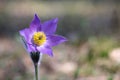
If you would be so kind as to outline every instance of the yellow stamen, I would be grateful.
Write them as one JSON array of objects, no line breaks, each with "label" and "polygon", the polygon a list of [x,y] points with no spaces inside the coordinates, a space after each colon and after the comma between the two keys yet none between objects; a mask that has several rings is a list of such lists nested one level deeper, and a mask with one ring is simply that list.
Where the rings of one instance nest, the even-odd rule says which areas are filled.
[{"label": "yellow stamen", "polygon": [[37,44],[35,45],[40,46],[44,44],[46,40],[46,35],[42,32],[36,32],[35,34],[34,32],[33,39],[34,44]]}]

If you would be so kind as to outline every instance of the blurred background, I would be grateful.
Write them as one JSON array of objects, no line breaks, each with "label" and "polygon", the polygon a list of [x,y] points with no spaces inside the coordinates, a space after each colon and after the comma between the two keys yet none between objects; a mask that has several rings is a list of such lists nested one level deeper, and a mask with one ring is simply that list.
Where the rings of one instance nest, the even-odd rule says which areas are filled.
[{"label": "blurred background", "polygon": [[33,80],[34,76],[34,67],[32,62],[29,56],[23,47],[20,40],[20,36],[18,32],[18,31],[27,27],[28,27],[35,13],[37,13],[41,19],[42,22],[57,17],[59,18],[58,26],[57,30],[57,34],[65,36],[69,41],[53,48],[54,53],[54,57],[52,58],[47,55],[44,55],[43,58],[40,68],[40,72],[41,80],[120,80],[120,0],[0,0],[0,80]]}]

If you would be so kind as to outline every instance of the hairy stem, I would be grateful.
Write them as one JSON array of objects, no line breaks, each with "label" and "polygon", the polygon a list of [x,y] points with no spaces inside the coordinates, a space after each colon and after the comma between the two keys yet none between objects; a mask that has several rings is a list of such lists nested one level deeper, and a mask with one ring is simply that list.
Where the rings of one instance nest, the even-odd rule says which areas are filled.
[{"label": "hairy stem", "polygon": [[35,80],[39,80],[39,76],[38,75],[39,73],[38,64],[34,64],[35,70]]}]

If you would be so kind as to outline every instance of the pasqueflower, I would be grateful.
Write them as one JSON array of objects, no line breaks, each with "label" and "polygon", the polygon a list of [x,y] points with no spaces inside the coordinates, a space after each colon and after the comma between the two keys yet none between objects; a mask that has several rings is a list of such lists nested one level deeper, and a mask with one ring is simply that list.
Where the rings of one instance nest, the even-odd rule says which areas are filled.
[{"label": "pasqueflower", "polygon": [[22,30],[20,30],[20,34],[23,38],[24,42],[26,46],[26,51],[27,49],[28,53],[32,54],[30,53],[35,53],[48,54],[49,56],[53,56],[53,54],[52,47],[57,45],[61,43],[66,41],[66,38],[62,36],[57,35],[55,34],[57,26],[58,19],[57,18],[46,21],[43,23],[42,24],[38,16],[37,15],[36,13],[34,17],[34,18],[31,23],[29,27],[30,28],[26,28]]}]

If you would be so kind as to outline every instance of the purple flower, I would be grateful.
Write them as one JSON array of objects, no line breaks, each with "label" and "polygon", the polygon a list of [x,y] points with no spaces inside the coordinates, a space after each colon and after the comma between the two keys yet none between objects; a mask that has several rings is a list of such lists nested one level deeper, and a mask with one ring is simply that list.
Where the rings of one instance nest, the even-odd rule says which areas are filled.
[{"label": "purple flower", "polygon": [[57,26],[58,19],[57,18],[53,19],[50,20],[43,23],[42,24],[38,16],[35,14],[34,18],[29,27],[30,28],[26,28],[20,31],[20,35],[23,37],[26,47],[26,48],[29,53],[33,53],[40,52],[38,53],[48,54],[49,56],[53,56],[52,47],[57,45],[61,43],[66,41],[67,39],[61,36],[55,34],[55,33]]}]

